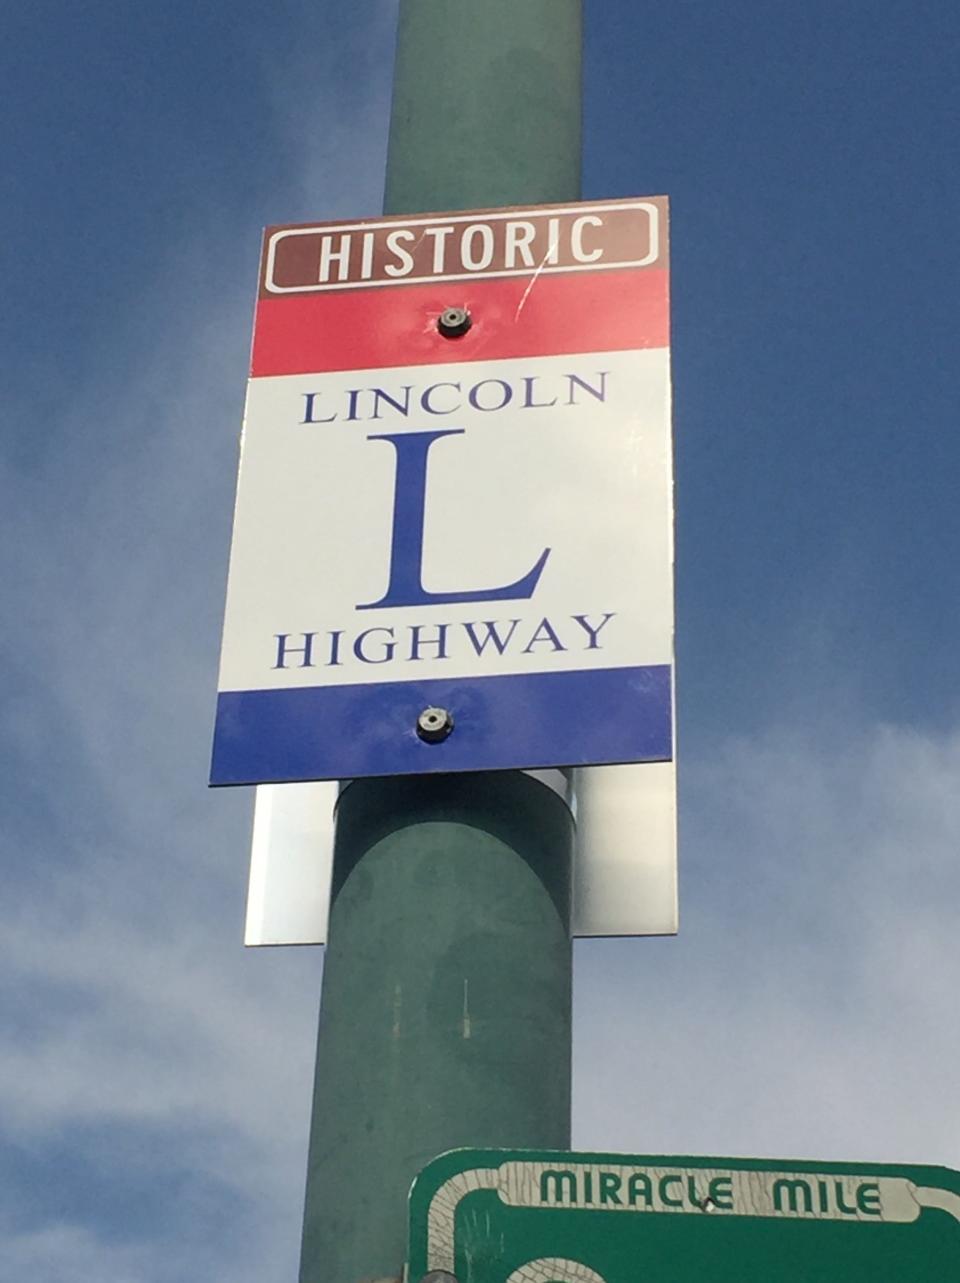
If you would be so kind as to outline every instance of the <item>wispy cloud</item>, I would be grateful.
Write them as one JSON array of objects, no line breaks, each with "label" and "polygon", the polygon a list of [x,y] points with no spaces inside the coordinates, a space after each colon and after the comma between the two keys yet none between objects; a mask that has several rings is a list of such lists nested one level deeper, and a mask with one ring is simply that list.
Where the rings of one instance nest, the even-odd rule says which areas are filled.
[{"label": "wispy cloud", "polygon": [[[31,476],[6,467],[10,616],[19,621],[0,642],[7,670],[18,677],[2,722],[7,750],[4,912],[0,923],[1,1003],[8,1034],[0,1059],[0,1116],[8,1144],[36,1161],[71,1137],[88,1167],[66,1191],[34,1186],[21,1214],[6,1219],[0,1278],[164,1280],[191,1275],[168,1267],[155,1221],[132,1239],[108,1207],[78,1209],[83,1179],[152,1190],[158,1208],[176,1208],[181,1238],[191,1236],[198,1210],[173,1195],[186,1182],[220,1210],[238,1201],[264,1232],[254,1244],[227,1234],[204,1277],[251,1278],[273,1273],[275,1246],[290,1264],[296,1257],[320,958],[315,952],[244,957],[240,941],[249,837],[247,796],[207,793],[205,783],[249,305],[234,298],[182,323],[163,286],[152,299],[162,321],[149,351],[123,351],[122,367],[70,403],[60,426],[60,445]],[[5,1204],[16,1206],[18,1169],[7,1171]],[[149,1172],[130,1161],[139,1148],[154,1155]],[[132,1148],[118,1155],[111,1140],[120,1128]],[[193,263],[184,261],[177,280],[188,280]]]},{"label": "wispy cloud", "polygon": [[824,712],[818,734],[778,726],[749,739],[731,740],[708,761],[688,761],[683,784],[681,935],[676,941],[587,945],[580,952],[578,1048],[578,1138],[582,1144],[663,1152],[736,1153],[959,1163],[960,1124],[951,1106],[960,1041],[955,1013],[960,964],[955,945],[960,843],[960,733],[940,734],[882,725],[835,726]]},{"label": "wispy cloud", "polygon": [[[7,1033],[0,1057],[0,1131],[4,1149],[0,1279],[158,1283],[192,1277],[235,1282],[296,1275],[321,960],[318,950],[243,953],[241,941],[249,846],[249,794],[206,791],[206,780],[258,232],[236,222],[192,230],[157,254],[154,275],[140,282],[129,306],[154,322],[125,328],[121,316],[104,328],[97,364],[79,386],[61,389],[57,421],[38,428],[35,450],[8,450],[0,461],[7,534],[2,556],[7,625],[0,642],[9,684],[0,719],[6,752],[5,895],[0,924],[0,1007]],[[382,172],[382,140],[366,141],[367,120],[339,126],[353,166]],[[9,395],[4,411],[16,425],[36,420],[26,389]],[[316,194],[315,214],[346,199],[343,174],[332,171],[327,196]]]},{"label": "wispy cloud", "polygon": [[240,1282],[294,1276],[299,1241],[321,958],[318,950],[243,954],[241,939],[249,840],[249,794],[206,791],[217,655],[260,222],[377,212],[382,190],[395,1],[368,5],[367,20],[329,41],[313,6],[262,50],[262,94],[272,110],[273,170],[287,174],[263,216],[207,190],[183,233],[153,245],[142,276],[129,282],[128,313],[92,319],[91,360],[80,382],[56,389],[57,418],[37,423],[36,388],[15,378],[4,410],[13,432],[0,462],[7,531],[2,557],[8,621],[0,651],[10,681],[0,719],[7,755],[4,913],[0,916],[0,1007],[9,1035],[0,1056],[0,1135],[3,1139],[0,1278],[159,1283],[193,1277]]}]

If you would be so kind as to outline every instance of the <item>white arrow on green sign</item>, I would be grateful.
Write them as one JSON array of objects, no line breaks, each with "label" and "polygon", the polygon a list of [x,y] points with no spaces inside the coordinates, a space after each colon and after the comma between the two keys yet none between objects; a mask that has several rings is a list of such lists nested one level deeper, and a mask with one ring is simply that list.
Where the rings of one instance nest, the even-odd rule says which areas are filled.
[{"label": "white arrow on green sign", "polygon": [[492,1150],[457,1150],[435,1159],[414,1182],[410,1199],[409,1283],[416,1283],[433,1270],[455,1275],[457,1283],[952,1283],[960,1278],[960,1173],[940,1167]]}]

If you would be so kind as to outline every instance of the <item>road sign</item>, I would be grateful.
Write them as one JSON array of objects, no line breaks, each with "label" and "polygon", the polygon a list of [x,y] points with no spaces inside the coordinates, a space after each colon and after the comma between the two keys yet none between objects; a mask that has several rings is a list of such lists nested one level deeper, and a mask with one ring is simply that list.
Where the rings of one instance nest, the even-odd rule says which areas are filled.
[{"label": "road sign", "polygon": [[671,761],[673,756],[672,521],[666,200],[648,199],[268,229],[265,237],[228,584],[211,783],[285,782],[424,772]]},{"label": "road sign", "polygon": [[445,1154],[429,1165],[412,1186],[408,1283],[416,1283],[431,1270],[452,1273],[460,1283],[941,1283],[960,1278],[960,1173],[941,1167],[873,1165],[579,1153],[463,1150]]}]

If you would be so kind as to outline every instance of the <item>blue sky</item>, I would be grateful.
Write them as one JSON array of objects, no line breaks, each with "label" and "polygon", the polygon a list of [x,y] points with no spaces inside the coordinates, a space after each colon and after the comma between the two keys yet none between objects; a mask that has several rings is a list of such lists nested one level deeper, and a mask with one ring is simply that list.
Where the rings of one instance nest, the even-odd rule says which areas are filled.
[{"label": "blue sky", "polygon": [[[578,944],[574,1143],[585,1148],[960,1163],[957,903],[960,758],[956,338],[960,10],[947,2],[780,6],[587,0],[585,198],[666,192],[672,198],[678,522],[678,640],[681,753],[681,935],[675,940]],[[236,458],[260,231],[263,224],[378,213],[381,197],[396,0],[270,5],[40,1],[8,12],[0,65],[5,127],[2,489],[4,513],[4,896],[0,924],[0,1282],[164,1283],[190,1278],[239,1283],[295,1277],[322,951],[242,951],[251,797],[205,789]]]}]

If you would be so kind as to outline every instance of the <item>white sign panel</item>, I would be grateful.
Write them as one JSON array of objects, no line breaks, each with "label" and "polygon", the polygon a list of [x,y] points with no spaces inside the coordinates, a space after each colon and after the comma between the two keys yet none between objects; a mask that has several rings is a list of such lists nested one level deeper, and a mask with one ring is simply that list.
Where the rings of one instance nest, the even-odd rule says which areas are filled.
[{"label": "white sign panel", "polygon": [[256,788],[244,943],[249,946],[320,944],[326,943],[330,904],[336,805],[339,787],[334,782],[264,786]]}]

